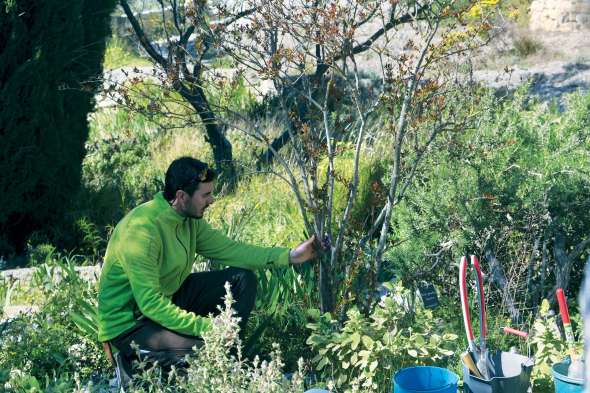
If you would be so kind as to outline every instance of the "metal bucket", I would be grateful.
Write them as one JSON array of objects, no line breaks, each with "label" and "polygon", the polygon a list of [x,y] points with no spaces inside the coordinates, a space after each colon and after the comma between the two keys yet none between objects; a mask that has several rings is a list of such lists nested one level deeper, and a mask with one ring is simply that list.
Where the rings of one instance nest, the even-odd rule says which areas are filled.
[{"label": "metal bucket", "polygon": [[555,390],[556,393],[582,393],[584,388],[584,380],[575,378],[568,377],[568,370],[570,363],[569,359],[558,363],[554,364],[552,368],[552,374],[554,378]]},{"label": "metal bucket", "polygon": [[464,392],[467,393],[526,393],[529,388],[532,369],[534,363],[532,359],[515,353],[497,351],[493,354],[488,354],[488,369],[491,379],[487,380],[482,379],[470,373],[468,367],[462,362],[463,370]]}]

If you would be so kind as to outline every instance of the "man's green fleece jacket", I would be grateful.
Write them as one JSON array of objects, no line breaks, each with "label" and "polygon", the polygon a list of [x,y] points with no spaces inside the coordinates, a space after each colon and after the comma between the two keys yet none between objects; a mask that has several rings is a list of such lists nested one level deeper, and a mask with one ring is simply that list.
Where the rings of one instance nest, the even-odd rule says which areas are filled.
[{"label": "man's green fleece jacket", "polygon": [[276,266],[288,266],[289,248],[268,248],[242,244],[228,238],[210,226],[205,220],[183,217],[172,208],[160,192],[154,199],[135,208],[119,222],[114,230],[108,245],[99,283],[98,308],[99,341],[107,341],[134,327],[138,318],[143,316],[171,330],[184,334],[197,336],[210,328],[211,322],[209,318],[199,316],[181,309],[171,302],[171,298],[191,272],[196,253],[225,265],[251,269]]}]

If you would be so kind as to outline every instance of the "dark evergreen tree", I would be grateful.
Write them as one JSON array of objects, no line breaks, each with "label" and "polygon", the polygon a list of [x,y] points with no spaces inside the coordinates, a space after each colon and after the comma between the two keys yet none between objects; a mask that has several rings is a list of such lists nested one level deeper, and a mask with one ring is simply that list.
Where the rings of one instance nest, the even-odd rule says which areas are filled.
[{"label": "dark evergreen tree", "polygon": [[0,0],[0,256],[23,252],[28,238],[34,231],[59,227],[80,185],[81,166],[85,151],[84,145],[88,135],[87,114],[93,109],[95,92],[99,86],[106,40],[110,32],[110,15],[115,5],[115,0]]}]

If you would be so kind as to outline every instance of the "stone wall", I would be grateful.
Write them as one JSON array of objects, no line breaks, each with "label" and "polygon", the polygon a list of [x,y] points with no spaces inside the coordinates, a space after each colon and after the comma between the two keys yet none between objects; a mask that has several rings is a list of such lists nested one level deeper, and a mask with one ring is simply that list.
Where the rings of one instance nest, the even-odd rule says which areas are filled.
[{"label": "stone wall", "polygon": [[547,31],[566,32],[584,30],[590,30],[590,0],[533,0],[531,4],[530,13],[530,29]]}]

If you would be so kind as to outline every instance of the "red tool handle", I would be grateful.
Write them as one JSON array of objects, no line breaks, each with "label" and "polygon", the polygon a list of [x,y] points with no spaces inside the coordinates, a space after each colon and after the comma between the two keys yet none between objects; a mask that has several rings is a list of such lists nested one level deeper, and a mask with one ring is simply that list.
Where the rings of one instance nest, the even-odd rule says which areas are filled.
[{"label": "red tool handle", "polygon": [[502,329],[504,333],[509,334],[513,334],[519,336],[523,338],[528,338],[528,333],[523,331],[519,330],[509,327],[503,327]]},{"label": "red tool handle", "polygon": [[[468,266],[467,257],[463,256],[460,261],[459,278],[459,288],[465,328],[470,350],[475,353],[477,349],[471,321],[469,307],[467,291],[467,278]],[[485,314],[485,302],[483,276],[477,257],[471,255],[471,262],[476,273],[476,279],[478,299],[480,310],[480,347],[485,348],[486,327]]]},{"label": "red tool handle", "polygon": [[570,322],[569,313],[564,293],[562,288],[558,288],[556,292],[556,296],[559,304],[560,313],[562,317],[563,324],[569,324]]}]

